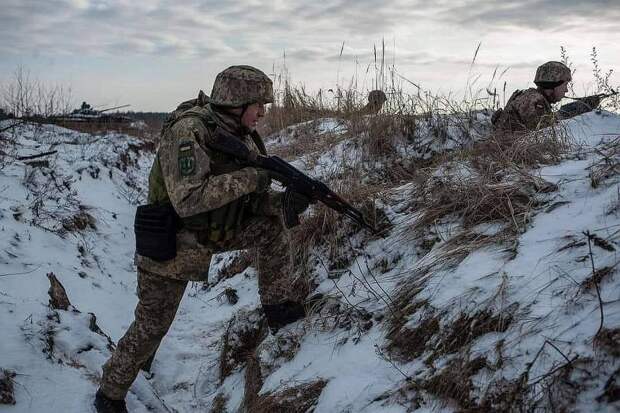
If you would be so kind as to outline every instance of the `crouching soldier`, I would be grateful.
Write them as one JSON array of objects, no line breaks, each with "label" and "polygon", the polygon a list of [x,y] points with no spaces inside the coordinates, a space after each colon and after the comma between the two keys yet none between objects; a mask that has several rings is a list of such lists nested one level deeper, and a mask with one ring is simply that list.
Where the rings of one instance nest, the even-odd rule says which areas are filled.
[{"label": "crouching soldier", "polygon": [[362,109],[362,114],[377,114],[382,108],[384,104],[387,100],[387,97],[383,91],[379,90],[371,90],[368,95],[368,103]]},{"label": "crouching soldier", "polygon": [[568,84],[572,79],[570,69],[561,62],[549,61],[538,67],[535,75],[534,82],[538,87],[515,91],[509,99],[504,108],[497,111],[493,116],[492,121],[494,130],[498,132],[519,132],[532,131],[554,125],[558,120],[570,118],[594,109],[599,105],[600,99],[596,101],[588,101],[588,104],[581,105],[577,110],[563,110],[564,106],[557,112],[553,111],[552,104],[559,102],[564,98],[568,90]]},{"label": "crouching soldier", "polygon": [[[98,413],[126,412],[125,397],[139,370],[149,363],[164,336],[170,328],[188,281],[206,280],[211,257],[214,253],[253,248],[257,250],[258,283],[261,303],[269,326],[273,331],[304,316],[304,289],[294,285],[281,261],[270,259],[274,252],[285,255],[284,231],[281,221],[281,194],[269,191],[271,178],[266,170],[244,166],[229,156],[211,149],[207,143],[221,129],[236,136],[251,150],[266,155],[265,145],[255,130],[258,120],[265,114],[265,104],[273,102],[272,82],[262,71],[249,66],[232,66],[217,75],[210,99],[201,93],[197,99],[183,103],[171,116],[164,127],[161,142],[149,178],[148,205],[140,206],[136,219],[138,298],[134,321],[119,342],[115,351],[103,367],[103,375],[95,400]],[[294,210],[301,214],[308,206],[309,199],[300,195],[294,197]]]}]

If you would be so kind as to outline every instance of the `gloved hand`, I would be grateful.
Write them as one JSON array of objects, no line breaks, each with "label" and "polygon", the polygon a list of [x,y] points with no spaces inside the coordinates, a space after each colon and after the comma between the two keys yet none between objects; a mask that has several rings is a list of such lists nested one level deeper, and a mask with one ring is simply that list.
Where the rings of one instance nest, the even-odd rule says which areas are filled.
[{"label": "gloved hand", "polygon": [[309,198],[304,195],[297,192],[291,191],[289,205],[294,212],[298,215],[304,212],[308,207],[311,202],[310,198]]},{"label": "gloved hand", "polygon": [[261,193],[262,193],[266,191],[270,188],[271,184],[271,177],[268,171],[261,169],[257,169],[257,185],[256,192]]}]

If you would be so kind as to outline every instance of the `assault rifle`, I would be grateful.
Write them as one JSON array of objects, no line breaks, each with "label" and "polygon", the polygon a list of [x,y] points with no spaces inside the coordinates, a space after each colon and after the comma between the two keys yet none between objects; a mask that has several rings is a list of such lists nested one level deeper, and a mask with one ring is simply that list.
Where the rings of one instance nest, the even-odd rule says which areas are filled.
[{"label": "assault rifle", "polygon": [[317,200],[339,213],[348,217],[360,225],[375,233],[378,231],[366,219],[362,213],[335,193],[324,183],[307,175],[279,157],[260,155],[250,150],[237,136],[218,127],[215,131],[211,140],[206,145],[214,150],[233,157],[248,166],[265,169],[271,173],[273,178],[286,187],[283,200],[284,220],[287,227],[296,226],[299,222],[298,217],[291,205],[293,192],[301,194],[312,200]]},{"label": "assault rifle", "polygon": [[602,100],[618,94],[618,91],[611,90],[611,93],[604,93],[581,97],[567,97],[575,101],[564,105],[560,109],[561,117],[568,118],[588,112],[598,107]]},{"label": "assault rifle", "polygon": [[613,96],[618,94],[618,91],[615,91],[611,89],[610,88],[611,92],[609,93],[604,93],[598,94],[582,97],[567,97],[570,99],[577,101],[581,101],[586,102],[590,100],[598,100],[599,102],[606,98]]}]

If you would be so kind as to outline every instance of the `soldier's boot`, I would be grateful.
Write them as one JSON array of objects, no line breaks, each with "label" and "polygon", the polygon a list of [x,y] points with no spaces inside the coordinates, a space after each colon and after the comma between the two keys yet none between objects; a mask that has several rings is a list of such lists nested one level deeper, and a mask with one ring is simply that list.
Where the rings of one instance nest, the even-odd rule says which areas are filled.
[{"label": "soldier's boot", "polygon": [[109,398],[99,389],[96,394],[95,399],[94,405],[97,413],[128,413],[126,405],[125,400],[114,400]]},{"label": "soldier's boot", "polygon": [[262,305],[262,307],[266,317],[267,323],[273,335],[281,328],[300,319],[304,318],[306,314],[304,305],[298,302],[288,300],[284,302],[276,304],[270,304]]},{"label": "soldier's boot", "polygon": [[152,364],[154,360],[155,354],[154,352],[145,363],[141,366],[141,370],[145,372],[146,373],[152,374],[151,371]]}]

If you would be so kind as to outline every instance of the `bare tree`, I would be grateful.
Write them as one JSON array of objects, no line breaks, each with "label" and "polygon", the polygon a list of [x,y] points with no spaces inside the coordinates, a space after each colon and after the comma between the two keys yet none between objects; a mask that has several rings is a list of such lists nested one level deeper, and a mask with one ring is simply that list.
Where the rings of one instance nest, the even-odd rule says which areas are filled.
[{"label": "bare tree", "polygon": [[0,104],[8,114],[12,114],[16,119],[36,117],[46,117],[65,114],[69,112],[71,108],[71,88],[63,85],[46,84],[33,77],[28,69],[20,65],[15,70],[12,77],[0,89]]}]

